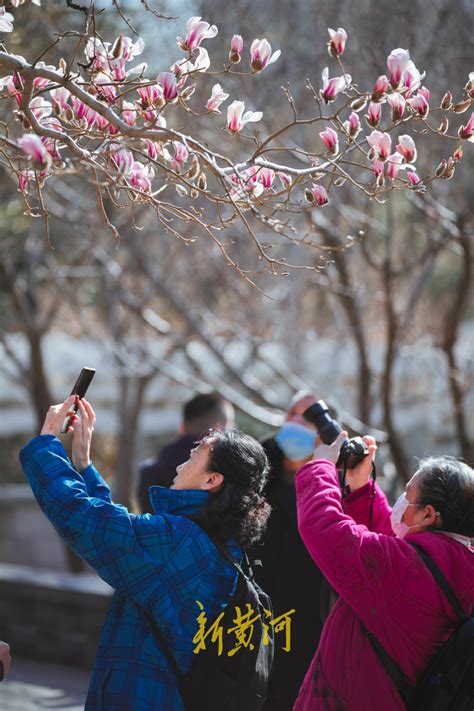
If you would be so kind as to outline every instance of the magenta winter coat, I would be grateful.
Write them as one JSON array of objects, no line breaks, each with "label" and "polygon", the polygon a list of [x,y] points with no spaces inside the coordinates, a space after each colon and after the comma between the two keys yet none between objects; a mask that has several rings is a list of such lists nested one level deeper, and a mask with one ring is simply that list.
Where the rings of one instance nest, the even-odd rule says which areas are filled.
[{"label": "magenta winter coat", "polygon": [[[294,707],[296,711],[403,711],[405,707],[395,687],[364,633],[362,623],[377,637],[411,682],[415,683],[440,645],[449,637],[457,622],[455,614],[417,552],[407,542],[393,535],[389,519],[390,508],[384,495],[378,487],[373,506],[373,532],[368,530],[371,483],[349,495],[342,509],[340,488],[334,463],[324,460],[305,464],[296,477],[297,503],[299,530],[307,548],[324,575],[340,596],[325,624],[319,646],[304,680]],[[466,613],[470,612],[474,603],[474,549],[443,533],[424,532],[410,535],[410,540],[415,541],[431,555],[446,576]]]}]

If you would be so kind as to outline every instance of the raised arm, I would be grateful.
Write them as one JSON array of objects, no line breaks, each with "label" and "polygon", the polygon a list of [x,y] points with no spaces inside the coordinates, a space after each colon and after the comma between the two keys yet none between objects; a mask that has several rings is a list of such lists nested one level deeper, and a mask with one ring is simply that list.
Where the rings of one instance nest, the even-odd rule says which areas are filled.
[{"label": "raised arm", "polygon": [[[159,584],[159,570],[167,561],[176,542],[171,526],[164,516],[152,516],[137,517],[130,514],[127,509],[104,498],[91,497],[88,487],[97,488],[104,494],[102,480],[86,483],[86,479],[92,475],[93,471],[83,471],[81,475],[69,460],[61,443],[54,435],[65,415],[70,404],[67,400],[63,405],[50,408],[42,435],[33,439],[21,450],[20,460],[39,505],[66,543],[80,556],[96,569],[100,576],[115,589],[130,595],[140,604],[147,604]],[[154,544],[152,557],[141,547],[138,532],[148,527],[152,529]]]}]

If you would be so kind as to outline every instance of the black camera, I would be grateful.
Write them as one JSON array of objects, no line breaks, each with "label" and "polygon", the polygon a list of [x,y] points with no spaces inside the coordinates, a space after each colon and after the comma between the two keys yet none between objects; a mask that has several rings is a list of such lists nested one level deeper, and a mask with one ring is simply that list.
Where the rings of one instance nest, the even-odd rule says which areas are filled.
[{"label": "black camera", "polygon": [[[303,417],[317,429],[319,436],[323,443],[329,445],[333,443],[342,430],[338,423],[330,416],[327,405],[323,400],[319,400],[304,411]],[[368,448],[361,437],[355,437],[350,439],[346,438],[343,442],[340,450],[340,454],[336,466],[339,468],[345,467],[349,469],[354,468],[369,452]]]}]

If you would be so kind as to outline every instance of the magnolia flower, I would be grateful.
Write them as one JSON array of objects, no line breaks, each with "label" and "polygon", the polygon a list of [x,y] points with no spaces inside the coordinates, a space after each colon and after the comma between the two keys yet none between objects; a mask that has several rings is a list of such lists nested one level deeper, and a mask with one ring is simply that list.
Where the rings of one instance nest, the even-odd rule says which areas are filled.
[{"label": "magnolia flower", "polygon": [[12,14],[6,11],[3,5],[0,9],[0,32],[5,32],[5,33],[13,31],[13,22],[14,18]]},{"label": "magnolia flower", "polygon": [[415,90],[419,88],[421,84],[421,79],[425,76],[425,72],[422,75],[411,60],[407,63],[402,76],[402,83],[406,90],[406,96],[410,96]]},{"label": "magnolia flower", "polygon": [[344,122],[344,127],[351,138],[355,139],[359,133],[361,129],[360,121],[359,117],[357,113],[353,111],[350,115],[348,121]]},{"label": "magnolia flower", "polygon": [[157,80],[163,89],[163,94],[166,101],[173,101],[177,96],[177,92],[176,77],[174,73],[170,72],[163,72],[158,75]]},{"label": "magnolia flower", "polygon": [[254,39],[250,47],[251,61],[251,69],[255,72],[260,72],[267,66],[277,61],[281,54],[280,50],[275,51],[272,55],[271,46],[266,39]]},{"label": "magnolia flower", "polygon": [[385,168],[385,164],[382,161],[378,160],[374,160],[373,165],[373,171],[377,179],[378,177],[384,175]]},{"label": "magnolia flower", "polygon": [[100,97],[106,100],[111,102],[115,101],[116,97],[116,91],[111,81],[111,79],[106,73],[101,71],[96,74],[94,81],[97,86],[99,93]]},{"label": "magnolia flower", "polygon": [[398,93],[388,95],[387,100],[392,110],[392,121],[394,122],[402,119],[405,110],[405,106],[406,102],[404,96]]},{"label": "magnolia flower", "polygon": [[202,21],[200,17],[190,17],[186,24],[187,34],[184,40],[180,37],[177,38],[178,45],[185,51],[189,51],[197,48],[204,39],[215,37],[218,33],[218,28],[214,25],[211,26],[208,22]]},{"label": "magnolia flower", "polygon": [[50,94],[53,101],[53,106],[56,113],[60,113],[65,110],[70,108],[69,104],[67,103],[70,96],[70,92],[63,87],[58,87],[58,88],[51,90]]},{"label": "magnolia flower", "polygon": [[375,129],[367,138],[368,145],[370,145],[379,161],[384,162],[390,155],[392,144],[392,140],[390,134],[381,132]]},{"label": "magnolia flower", "polygon": [[155,84],[151,85],[149,84],[144,86],[136,88],[141,100],[141,107],[146,108],[152,106],[162,107],[164,103],[164,98],[163,89],[160,84]]},{"label": "magnolia flower", "polygon": [[333,102],[337,95],[350,85],[352,78],[350,74],[345,74],[339,77],[329,79],[329,72],[327,67],[322,71],[323,89],[319,92],[325,103]]},{"label": "magnolia flower", "polygon": [[264,167],[259,170],[258,174],[258,178],[261,183],[266,190],[271,187],[275,177],[275,171],[267,167]]},{"label": "magnolia flower", "polygon": [[408,99],[406,103],[411,107],[414,112],[423,118],[427,116],[429,111],[429,105],[427,100],[421,91],[411,98]]},{"label": "magnolia flower", "polygon": [[458,131],[458,134],[461,139],[466,140],[470,142],[474,142],[474,111],[470,117],[466,125],[461,125]]},{"label": "magnolia flower", "polygon": [[415,171],[407,171],[407,176],[409,180],[409,181],[412,185],[416,185],[420,182],[420,178],[419,177]]},{"label": "magnolia flower", "polygon": [[221,113],[219,107],[230,95],[224,92],[220,84],[215,84],[212,89],[211,97],[209,99],[206,104],[207,110],[212,112]]},{"label": "magnolia flower", "polygon": [[137,118],[137,111],[134,103],[130,102],[124,100],[122,104],[122,109],[121,116],[124,121],[130,126],[134,126],[136,122]]},{"label": "magnolia flower", "polygon": [[469,73],[469,79],[465,87],[465,90],[468,95],[472,98],[474,98],[474,72]]},{"label": "magnolia flower", "polygon": [[[11,5],[16,8],[18,7],[26,1],[24,0],[10,0]],[[32,0],[32,3],[38,6],[41,6],[41,0]]]},{"label": "magnolia flower", "polygon": [[85,104],[75,96],[71,96],[71,100],[73,105],[74,113],[77,119],[85,121],[89,130],[96,123],[99,115],[97,112]]},{"label": "magnolia flower", "polygon": [[36,118],[40,121],[44,118],[51,115],[53,111],[52,104],[41,96],[37,96],[30,100],[29,106],[33,113]]},{"label": "magnolia flower", "polygon": [[281,171],[277,171],[276,174],[279,179],[281,183],[283,188],[285,188],[289,187],[292,183],[292,179],[290,175]]},{"label": "magnolia flower", "polygon": [[210,66],[210,60],[208,52],[205,48],[201,47],[198,50],[196,58],[194,61],[194,71],[201,72],[207,71]]},{"label": "magnolia flower", "polygon": [[[42,77],[36,77],[33,82],[34,88],[45,88],[49,83],[50,85],[50,80]],[[55,72],[56,68],[54,65],[46,65],[44,61],[40,61],[36,63],[36,68],[47,69]]]},{"label": "magnolia flower", "polygon": [[145,192],[151,192],[152,187],[151,182],[155,175],[155,172],[152,166],[143,164],[134,160],[132,167],[126,176],[129,183],[134,186]]},{"label": "magnolia flower", "polygon": [[337,133],[332,128],[328,127],[323,131],[319,133],[319,135],[327,147],[329,152],[332,154],[337,154],[339,150]]},{"label": "magnolia flower", "polygon": [[380,75],[377,79],[374,85],[371,98],[373,102],[381,101],[381,99],[387,91],[390,86],[390,83],[386,75]]},{"label": "magnolia flower", "polygon": [[402,78],[403,73],[410,60],[410,56],[408,50],[397,48],[392,51],[388,57],[387,63],[390,73],[390,82],[393,88],[398,88]]},{"label": "magnolia flower", "polygon": [[331,56],[336,57],[340,56],[344,51],[348,36],[346,31],[342,28],[340,28],[336,31],[328,27],[328,31],[330,38],[328,45],[328,51]]},{"label": "magnolia flower", "polygon": [[40,137],[34,134],[25,134],[16,141],[25,154],[37,164],[48,167],[51,165],[51,157]]},{"label": "magnolia flower", "polygon": [[417,153],[416,147],[413,139],[408,135],[402,135],[398,137],[399,144],[397,144],[396,149],[403,157],[406,163],[412,163],[416,161]]},{"label": "magnolia flower", "polygon": [[231,46],[229,54],[229,61],[235,64],[241,62],[241,56],[243,49],[243,38],[239,35],[233,35],[231,42]]},{"label": "magnolia flower", "polygon": [[375,127],[379,124],[381,117],[382,111],[382,107],[381,103],[370,102],[367,115],[365,113],[365,118],[367,122],[370,126]]},{"label": "magnolia flower", "polygon": [[394,179],[396,178],[400,169],[403,169],[407,166],[403,165],[403,157],[398,151],[388,157],[387,164],[387,177]]},{"label": "magnolia flower", "polygon": [[248,111],[244,113],[245,104],[241,101],[235,101],[227,107],[227,127],[233,134],[240,132],[245,125],[249,122],[259,122],[263,116],[263,112],[254,112]]},{"label": "magnolia flower", "polygon": [[315,203],[320,207],[326,205],[329,201],[328,193],[323,185],[313,183],[310,189],[305,190],[305,196],[309,203]]},{"label": "magnolia flower", "polygon": [[132,169],[134,164],[134,160],[133,153],[129,149],[123,148],[118,148],[118,144],[112,144],[110,147],[111,157],[117,168],[123,175],[127,176]]},{"label": "magnolia flower", "polygon": [[162,154],[165,160],[169,162],[172,170],[179,172],[184,164],[188,160],[189,152],[185,144],[179,141],[173,141],[166,144],[162,151]]}]

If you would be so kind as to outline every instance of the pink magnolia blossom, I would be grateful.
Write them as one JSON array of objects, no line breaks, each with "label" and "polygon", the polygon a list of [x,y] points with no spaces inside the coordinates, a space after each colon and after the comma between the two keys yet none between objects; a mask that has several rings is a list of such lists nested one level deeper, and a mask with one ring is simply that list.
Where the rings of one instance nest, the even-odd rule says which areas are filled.
[{"label": "pink magnolia blossom", "polygon": [[285,188],[289,187],[292,183],[292,179],[290,175],[281,171],[277,171],[276,174],[279,179],[281,183],[283,188]]},{"label": "pink magnolia blossom", "polygon": [[263,116],[263,112],[254,112],[248,111],[244,113],[245,103],[241,101],[234,101],[228,106],[227,113],[227,127],[231,132],[235,134],[241,131],[244,126],[249,122],[259,122]]},{"label": "pink magnolia blossom", "polygon": [[255,72],[259,72],[266,68],[269,64],[276,62],[282,53],[279,49],[272,54],[271,46],[266,39],[254,39],[251,45],[250,51],[251,57],[251,69]]},{"label": "pink magnolia blossom", "polygon": [[164,103],[164,98],[163,87],[159,84],[150,84],[136,88],[140,98],[142,107],[146,109],[153,106],[162,107]]},{"label": "pink magnolia blossom", "polygon": [[416,185],[420,183],[420,179],[416,172],[414,171],[407,171],[407,176],[409,180],[409,181],[412,185]]},{"label": "pink magnolia blossom", "polygon": [[410,60],[410,56],[408,50],[397,48],[392,51],[388,57],[387,64],[390,74],[390,83],[395,90],[400,84],[403,73]]},{"label": "pink magnolia blossom", "polygon": [[7,33],[13,31],[13,22],[14,18],[12,14],[6,11],[5,7],[3,5],[0,9],[0,32]]},{"label": "pink magnolia blossom", "polygon": [[162,154],[162,144],[159,142],[152,141],[148,139],[144,139],[147,146],[147,150],[148,154],[151,159],[156,160],[157,157]]},{"label": "pink magnolia blossom", "polygon": [[123,100],[121,116],[124,121],[130,126],[134,126],[136,122],[137,118],[137,110],[134,103]]},{"label": "pink magnolia blossom", "polygon": [[36,163],[43,166],[49,167],[51,164],[51,156],[40,137],[34,134],[24,134],[17,142],[20,147],[26,155]]},{"label": "pink magnolia blossom", "polygon": [[356,138],[359,133],[361,129],[360,121],[359,117],[357,113],[353,111],[350,115],[348,121],[344,122],[344,126],[347,132],[351,138]]},{"label": "pink magnolia blossom", "polygon": [[242,36],[235,34],[232,38],[231,42],[231,46],[229,54],[229,61],[235,64],[241,62],[241,56],[243,49],[243,45],[244,45]]},{"label": "pink magnolia blossom", "polygon": [[326,104],[332,101],[337,97],[337,95],[351,84],[352,78],[350,74],[345,74],[339,77],[329,79],[329,72],[327,67],[322,71],[323,89],[319,92]]},{"label": "pink magnolia blossom", "polygon": [[22,193],[29,194],[29,187],[30,183],[36,184],[37,179],[40,185],[41,185],[46,177],[50,174],[48,170],[39,171],[29,170],[24,171],[20,171],[18,179],[18,188]]},{"label": "pink magnolia blossom", "polygon": [[112,144],[110,147],[111,157],[118,170],[124,175],[127,176],[132,169],[134,164],[134,160],[133,153],[129,149],[123,148],[118,147],[118,144]]},{"label": "pink magnolia blossom", "polygon": [[395,152],[395,153],[389,156],[387,162],[387,176],[392,179],[396,178],[400,169],[403,169],[407,166],[402,165],[403,161],[403,156],[399,152]]},{"label": "pink magnolia blossom", "polygon": [[390,154],[392,146],[392,140],[390,134],[381,132],[377,130],[373,130],[371,134],[367,137],[367,141],[371,147],[373,149],[378,160],[382,162],[386,161]]},{"label": "pink magnolia blossom", "polygon": [[386,75],[382,75],[377,78],[372,91],[372,96],[371,98],[373,102],[381,101],[380,100],[388,90],[390,86],[390,83]]},{"label": "pink magnolia blossom", "polygon": [[177,40],[178,44],[184,51],[190,51],[197,48],[204,39],[213,38],[218,34],[218,28],[214,25],[211,26],[208,22],[202,21],[200,17],[192,17],[188,19],[186,26],[187,32],[186,38],[184,40],[178,36]]},{"label": "pink magnolia blossom", "polygon": [[261,183],[266,190],[271,187],[275,178],[275,171],[267,167],[264,167],[259,170],[258,174],[258,178]]},{"label": "pink magnolia blossom", "polygon": [[224,92],[220,84],[215,84],[212,89],[211,98],[207,101],[206,106],[207,110],[213,112],[217,113],[221,113],[219,107],[230,95]]},{"label": "pink magnolia blossom", "polygon": [[71,100],[73,105],[74,114],[78,120],[84,120],[86,124],[89,129],[95,124],[99,115],[97,112],[85,104],[75,96],[71,96]]},{"label": "pink magnolia blossom", "polygon": [[377,127],[381,119],[382,111],[382,104],[378,103],[370,102],[367,114],[365,114],[365,118],[368,124],[373,127]]},{"label": "pink magnolia blossom", "polygon": [[376,159],[373,163],[373,171],[377,179],[378,177],[384,175],[385,168],[385,164],[381,161]]},{"label": "pink magnolia blossom", "polygon": [[346,31],[342,28],[340,28],[336,31],[328,27],[328,31],[330,39],[328,43],[328,49],[330,56],[337,57],[344,53],[348,35]]},{"label": "pink magnolia blossom", "polygon": [[399,152],[407,163],[412,163],[416,161],[417,156],[417,152],[414,140],[410,136],[405,134],[398,137],[399,142],[396,147],[397,152]]},{"label": "pink magnolia blossom", "polygon": [[413,111],[419,116],[423,118],[427,116],[429,112],[429,105],[427,100],[424,95],[419,91],[416,95],[408,99],[406,103],[410,106]]},{"label": "pink magnolia blossom", "polygon": [[421,74],[412,61],[410,60],[407,64],[404,70],[402,77],[402,84],[406,91],[406,96],[409,96],[420,87],[421,81],[425,74]]},{"label": "pink magnolia blossom", "polygon": [[466,125],[461,125],[458,132],[459,137],[464,140],[468,140],[470,142],[474,142],[474,111],[470,117]]},{"label": "pink magnolia blossom", "polygon": [[310,202],[315,202],[320,207],[328,204],[329,200],[328,194],[325,187],[322,185],[313,183],[310,190],[309,189],[306,195]]},{"label": "pink magnolia blossom", "polygon": [[187,162],[189,156],[189,152],[185,144],[179,141],[174,141],[167,144],[163,149],[162,154],[166,161],[168,161],[172,170],[179,172],[184,164]]},{"label": "pink magnolia blossom", "polygon": [[469,79],[466,85],[465,89],[468,95],[472,98],[474,98],[474,72],[470,72],[469,77]]},{"label": "pink magnolia blossom", "polygon": [[339,149],[338,140],[338,136],[335,130],[329,127],[327,127],[324,131],[320,132],[319,135],[327,147],[329,152],[334,155],[338,153]]},{"label": "pink magnolia blossom", "polygon": [[163,94],[166,101],[173,101],[177,96],[177,90],[176,77],[174,73],[170,72],[163,72],[158,75],[158,83],[162,86],[163,90]]},{"label": "pink magnolia blossom", "polygon": [[68,101],[70,94],[68,90],[63,87],[58,87],[58,88],[51,90],[50,94],[53,101],[53,106],[56,113],[60,113],[70,108]]},{"label": "pink magnolia blossom", "polygon": [[104,72],[98,72],[95,77],[94,81],[99,93],[99,96],[107,101],[111,102],[115,101],[116,97],[116,90],[114,86],[110,77]]},{"label": "pink magnolia blossom", "polygon": [[126,176],[127,180],[132,186],[136,187],[145,192],[151,192],[152,186],[152,181],[155,175],[155,171],[151,165],[145,165],[134,160],[132,167]]},{"label": "pink magnolia blossom", "polygon": [[402,94],[396,93],[388,95],[387,100],[391,108],[392,112],[392,120],[393,122],[401,120],[404,114],[406,101]]},{"label": "pink magnolia blossom", "polygon": [[[46,79],[42,77],[36,77],[33,82],[34,88],[44,88],[51,83],[49,79]],[[46,65],[42,60],[36,63],[36,68],[46,69],[54,71],[57,69],[54,65]]]},{"label": "pink magnolia blossom", "polygon": [[17,75],[10,75],[0,79],[0,91],[6,88],[11,96],[14,98],[18,105],[20,105],[22,100],[22,90],[23,86]]},{"label": "pink magnolia blossom", "polygon": [[37,96],[32,99],[31,100],[29,105],[32,112],[37,119],[41,122],[43,118],[50,116],[52,114],[53,110],[52,104],[49,101],[45,100],[43,96]]}]

